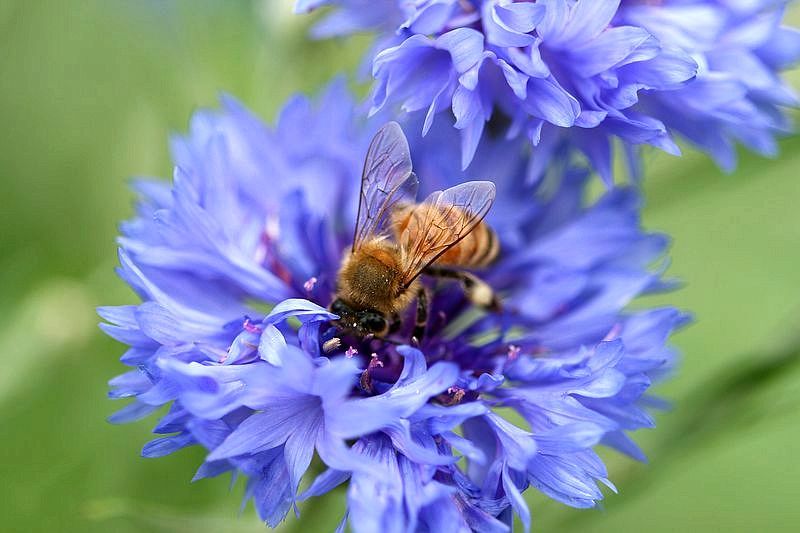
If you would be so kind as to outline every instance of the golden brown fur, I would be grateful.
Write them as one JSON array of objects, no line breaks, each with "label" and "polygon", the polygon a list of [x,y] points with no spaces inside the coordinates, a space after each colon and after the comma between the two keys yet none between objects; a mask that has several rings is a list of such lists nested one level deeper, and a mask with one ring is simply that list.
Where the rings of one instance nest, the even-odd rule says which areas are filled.
[{"label": "golden brown fur", "polygon": [[383,238],[376,238],[365,243],[351,254],[347,254],[338,275],[338,296],[355,308],[365,309],[369,308],[377,310],[388,315],[404,310],[411,303],[417,292],[417,281],[404,290],[403,285],[401,258],[397,245]]}]

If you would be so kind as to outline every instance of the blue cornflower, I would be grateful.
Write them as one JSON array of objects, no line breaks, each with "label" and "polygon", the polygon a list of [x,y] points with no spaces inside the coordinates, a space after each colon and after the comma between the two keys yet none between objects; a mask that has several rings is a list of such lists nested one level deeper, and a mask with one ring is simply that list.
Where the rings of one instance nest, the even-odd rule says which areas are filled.
[{"label": "blue cornflower", "polygon": [[712,156],[719,166],[728,171],[734,170],[736,163],[736,142],[764,156],[773,156],[777,154],[776,135],[790,133],[793,127],[783,108],[797,106],[800,101],[791,87],[781,80],[779,73],[795,64],[800,57],[800,31],[781,25],[788,0],[758,0],[746,2],[725,0],[684,2],[669,0],[652,6],[642,1],[626,1],[619,14],[620,22],[641,26],[660,40],[690,52],[698,65],[698,73],[694,82],[675,91],[643,94],[640,106],[646,113],[662,121],[670,131],[681,135]]},{"label": "blue cornflower", "polygon": [[[424,114],[423,132],[427,132],[438,113],[450,109],[462,137],[462,167],[468,166],[488,124],[511,137],[523,135],[529,139],[541,164],[531,170],[529,179],[539,179],[548,160],[557,154],[580,152],[608,184],[612,181],[612,140],[621,139],[634,175],[638,175],[640,145],[651,145],[672,154],[680,153],[673,136],[678,133],[712,155],[727,170],[735,165],[734,143],[738,141],[766,156],[775,153],[774,135],[790,129],[783,107],[797,105],[796,97],[777,75],[800,58],[800,33],[780,25],[786,0],[735,2],[707,0],[608,0],[539,0],[535,2],[503,0],[403,0],[376,2],[374,9],[354,0],[297,1],[297,11],[307,11],[323,5],[338,6],[323,23],[326,36],[373,28],[381,36],[370,59],[376,83],[373,94],[374,109],[398,105],[405,111]],[[374,14],[381,24],[373,24],[368,15]]]},{"label": "blue cornflower", "polygon": [[[247,478],[246,494],[266,523],[275,527],[297,503],[346,483],[348,504],[342,516],[356,532],[401,531],[509,531],[515,513],[528,528],[531,516],[521,494],[530,486],[573,507],[591,507],[604,497],[597,484],[613,486],[594,446],[603,443],[641,460],[644,456],[627,433],[652,424],[646,393],[651,381],[669,370],[675,356],[665,341],[687,318],[675,309],[625,310],[637,295],[671,288],[661,277],[666,237],[642,232],[638,220],[639,200],[636,191],[620,187],[585,205],[587,174],[574,168],[534,185],[521,178],[530,164],[523,142],[491,140],[478,147],[472,169],[497,183],[497,197],[487,220],[499,236],[501,251],[496,262],[478,274],[500,295],[503,310],[478,313],[457,283],[425,280],[431,297],[425,337],[413,346],[407,323],[384,339],[342,336],[328,308],[335,294],[337,270],[352,241],[362,163],[369,142],[382,121],[365,117],[340,83],[330,85],[317,106],[300,96],[285,105],[275,127],[268,127],[227,96],[220,111],[199,111],[192,119],[189,135],[173,139],[174,181],[140,180],[135,186],[141,197],[136,218],[122,226],[119,274],[142,298],[142,304],[100,308],[104,331],[130,347],[121,360],[132,369],[111,381],[111,397],[133,400],[110,419],[120,423],[144,417],[164,405],[170,406],[153,431],[162,436],[143,446],[143,456],[158,457],[193,444],[209,450],[196,479],[237,471]],[[458,160],[459,140],[448,126],[436,124],[425,140],[413,133],[409,144],[424,193],[466,181]],[[313,478],[308,471],[315,454],[327,468]],[[499,406],[517,412],[511,419],[498,414]],[[419,132],[418,124],[406,124],[406,132]]]}]

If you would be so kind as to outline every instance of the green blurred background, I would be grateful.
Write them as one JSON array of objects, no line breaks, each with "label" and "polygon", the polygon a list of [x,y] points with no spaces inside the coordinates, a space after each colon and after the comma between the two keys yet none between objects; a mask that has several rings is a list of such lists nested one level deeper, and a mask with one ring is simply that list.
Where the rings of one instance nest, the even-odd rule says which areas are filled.
[{"label": "green blurred background", "polygon": [[[167,134],[184,130],[193,109],[214,105],[220,90],[233,94],[269,121],[281,103],[293,91],[312,92],[340,69],[355,69],[366,38],[310,44],[303,36],[310,19],[290,15],[291,0],[233,1],[0,1],[0,197],[0,355],[0,532],[265,531],[250,508],[238,514],[242,484],[230,488],[226,478],[188,483],[202,459],[202,449],[187,449],[165,459],[141,459],[140,446],[149,439],[153,420],[113,427],[104,419],[121,405],[106,399],[106,380],[124,370],[117,360],[124,347],[98,333],[96,305],[131,303],[134,295],[114,276],[116,224],[133,213],[126,178],[137,175],[171,176]],[[682,291],[642,303],[672,303],[696,313],[697,323],[674,338],[685,359],[676,377],[658,390],[676,406],[659,417],[659,428],[637,436],[652,461],[646,466],[606,453],[620,495],[609,494],[602,509],[577,512],[530,493],[536,531],[800,530],[800,354],[800,135],[782,140],[780,158],[771,161],[745,154],[735,175],[723,175],[704,157],[689,150],[681,160],[652,152],[647,159],[645,226],[674,236],[672,274],[687,282]],[[303,532],[332,531],[342,508],[341,491],[330,498],[303,506],[303,520],[288,519],[279,529]],[[796,5],[789,18],[800,23]],[[800,88],[798,71],[788,74]]]}]

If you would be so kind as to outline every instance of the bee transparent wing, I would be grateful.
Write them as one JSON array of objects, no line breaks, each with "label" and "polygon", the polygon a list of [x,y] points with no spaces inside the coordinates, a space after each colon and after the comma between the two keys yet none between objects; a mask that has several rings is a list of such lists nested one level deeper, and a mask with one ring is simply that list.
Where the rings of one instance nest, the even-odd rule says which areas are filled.
[{"label": "bee transparent wing", "polygon": [[364,242],[381,233],[387,224],[393,209],[401,202],[414,202],[418,183],[416,176],[412,172],[412,165],[408,143],[400,126],[395,122],[389,122],[380,129],[373,139],[368,150],[363,169],[359,205],[352,250],[357,250]]},{"label": "bee transparent wing", "polygon": [[421,272],[473,230],[487,214],[495,198],[495,184],[487,181],[474,181],[461,184],[446,190],[434,192],[423,202],[414,206],[405,222],[406,226],[399,238],[403,260],[403,276],[404,286],[408,287]]}]

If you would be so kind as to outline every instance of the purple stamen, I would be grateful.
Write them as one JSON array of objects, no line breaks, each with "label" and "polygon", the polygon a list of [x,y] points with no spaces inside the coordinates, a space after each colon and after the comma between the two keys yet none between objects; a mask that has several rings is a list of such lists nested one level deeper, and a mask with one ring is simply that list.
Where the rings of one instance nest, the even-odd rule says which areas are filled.
[{"label": "purple stamen", "polygon": [[249,317],[246,317],[243,323],[243,329],[249,332],[254,334],[258,334],[262,332],[262,328],[252,323]]},{"label": "purple stamen", "polygon": [[307,293],[311,293],[315,286],[318,281],[319,280],[315,277],[310,277],[303,285],[304,289]]}]

